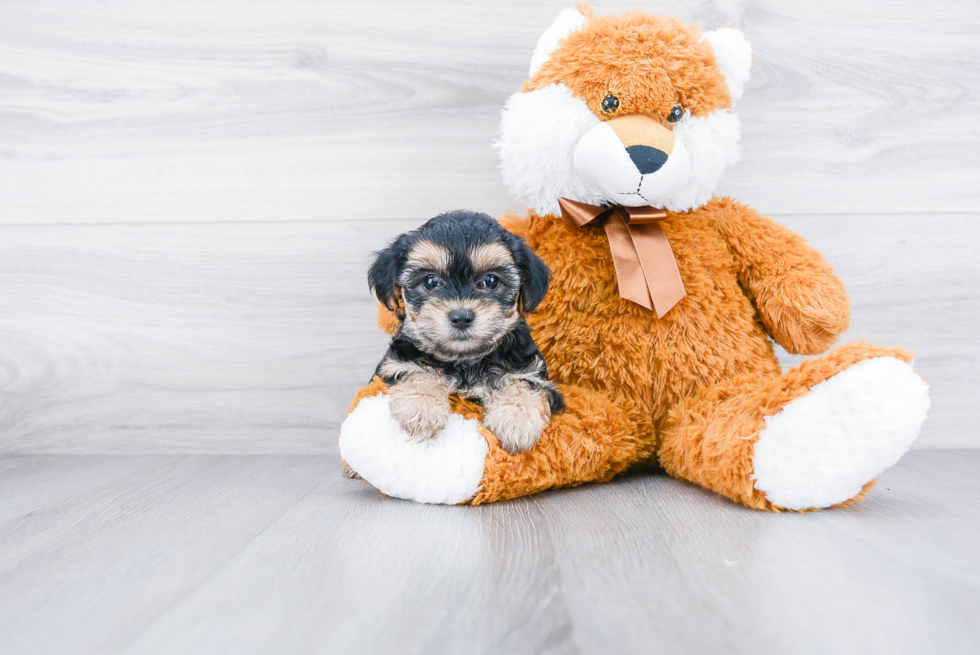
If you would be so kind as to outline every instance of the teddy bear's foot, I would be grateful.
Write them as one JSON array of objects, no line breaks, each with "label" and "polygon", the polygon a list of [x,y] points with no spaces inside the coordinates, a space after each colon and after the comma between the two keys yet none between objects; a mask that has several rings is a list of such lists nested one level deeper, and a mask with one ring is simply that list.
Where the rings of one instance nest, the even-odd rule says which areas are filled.
[{"label": "teddy bear's foot", "polygon": [[878,474],[898,461],[918,435],[930,404],[926,383],[912,370],[910,352],[855,343],[844,346],[821,358],[809,360],[777,377],[748,375],[710,387],[670,412],[659,454],[662,465],[673,475],[691,481],[754,508],[804,510],[830,507],[858,499]]},{"label": "teddy bear's foot", "polygon": [[882,357],[861,362],[814,386],[809,393],[789,403],[779,413],[767,417],[753,452],[753,476],[756,486],[773,505],[790,509],[824,508],[839,504],[859,495],[866,484],[897,462],[918,436],[930,403],[926,384],[912,369],[911,365],[893,357]]},{"label": "teddy bear's foot", "polygon": [[563,388],[567,410],[555,416],[530,450],[513,455],[504,450],[495,436],[481,425],[482,409],[473,402],[451,397],[452,412],[444,430],[435,438],[419,443],[402,430],[391,414],[390,401],[383,382],[376,379],[361,391],[341,428],[340,449],[342,458],[351,469],[386,495],[427,503],[457,504],[461,503],[480,504],[513,498],[551,488],[608,480],[638,458],[645,446],[637,439],[636,423],[621,408],[598,393],[572,387]]}]

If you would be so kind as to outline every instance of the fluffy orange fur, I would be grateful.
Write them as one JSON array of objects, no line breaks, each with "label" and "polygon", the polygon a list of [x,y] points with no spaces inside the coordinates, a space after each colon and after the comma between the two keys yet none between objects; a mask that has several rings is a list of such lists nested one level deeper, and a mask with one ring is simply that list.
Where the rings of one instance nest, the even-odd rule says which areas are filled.
[{"label": "fluffy orange fur", "polygon": [[[552,291],[529,320],[553,378],[563,384],[568,404],[532,451],[513,458],[497,447],[489,454],[482,490],[471,503],[505,499],[552,487],[604,480],[628,465],[659,464],[672,475],[695,483],[753,508],[777,510],[752,484],[752,449],[765,420],[815,385],[863,359],[891,356],[910,361],[908,351],[855,343],[781,373],[766,332],[790,352],[810,354],[825,350],[848,325],[849,301],[843,286],[823,258],[800,237],[749,208],[728,199],[716,199],[696,211],[669,215],[661,224],[673,246],[688,295],[663,318],[619,297],[611,255],[601,226],[567,232],[559,216],[504,216],[503,225],[525,238],[553,271]],[[386,332],[397,328],[397,319],[384,309],[379,316]],[[601,467],[575,466],[575,457]]]},{"label": "fluffy orange fur", "polygon": [[702,31],[674,18],[648,15],[635,9],[621,16],[605,15],[591,18],[584,26],[567,37],[549,59],[523,87],[524,92],[562,82],[587,104],[602,121],[611,117],[600,110],[601,100],[609,93],[616,95],[621,103],[616,115],[643,114],[663,120],[675,104],[681,104],[697,117],[732,106],[732,100],[709,43],[701,41]]},{"label": "fluffy orange fur", "polygon": [[876,357],[894,357],[911,362],[911,353],[903,350],[870,346],[863,343],[852,343],[837,349],[823,358],[807,361],[779,376],[749,373],[704,388],[696,395],[672,408],[665,423],[659,450],[660,460],[666,470],[675,477],[691,481],[756,509],[776,509],[754,485],[751,475],[753,447],[765,425],[765,417],[776,414],[791,401],[807,393],[811,387],[861,361]]},{"label": "fluffy orange fur", "polygon": [[[659,446],[657,437],[669,410],[702,389],[749,374],[771,378],[779,374],[779,365],[765,330],[770,324],[781,326],[769,332],[790,352],[813,352],[816,344],[829,346],[828,328],[845,329],[850,306],[844,289],[820,254],[797,236],[742,205],[727,199],[716,199],[696,211],[669,215],[661,224],[672,245],[688,295],[659,321],[652,312],[619,297],[612,257],[602,227],[588,227],[571,233],[565,229],[559,217],[531,215],[529,224],[504,223],[523,236],[553,271],[553,290],[529,320],[553,378],[633,401],[651,419],[638,436]],[[817,303],[811,297],[815,289],[823,293]],[[793,283],[802,275],[807,285]]]},{"label": "fluffy orange fur", "polygon": [[[535,447],[529,452],[510,455],[501,447],[495,436],[480,425],[480,432],[487,440],[489,447],[481,489],[467,504],[475,505],[518,497],[556,487],[576,485],[592,481],[607,481],[635,461],[638,445],[632,421],[622,409],[600,395],[572,386],[564,386],[562,390],[568,410],[554,417]],[[482,420],[483,408],[471,401],[451,396],[452,411],[468,419]],[[382,393],[388,388],[377,376],[370,384],[360,390],[350,407],[351,412],[362,399]]]},{"label": "fluffy orange fur", "polygon": [[[628,466],[657,464],[671,474],[756,509],[779,511],[754,485],[752,456],[766,417],[774,415],[809,389],[857,362],[876,357],[912,358],[909,352],[854,342],[782,373],[769,337],[792,353],[817,354],[825,351],[848,326],[850,306],[846,291],[822,256],[800,237],[753,210],[730,199],[718,198],[695,210],[671,214],[660,223],[670,241],[688,295],[663,317],[620,298],[609,244],[601,225],[568,232],[557,215],[504,216],[503,225],[523,237],[553,271],[551,291],[528,319],[553,379],[561,383],[568,409],[556,417],[532,451],[509,457],[485,431],[490,447],[481,490],[471,502],[475,504],[510,498],[548,488],[606,480]],[[556,82],[564,83],[603,119],[599,104],[606,93],[615,92],[622,102],[618,116],[639,113],[662,118],[678,100],[697,116],[731,106],[732,100],[712,52],[699,30],[672,19],[633,13],[597,17],[583,11],[589,19],[583,29],[572,33],[523,89],[527,91]],[[389,334],[397,329],[397,318],[382,307],[378,320]],[[453,409],[469,417],[480,416],[480,407],[456,400]],[[873,482],[845,504],[861,499]]]}]

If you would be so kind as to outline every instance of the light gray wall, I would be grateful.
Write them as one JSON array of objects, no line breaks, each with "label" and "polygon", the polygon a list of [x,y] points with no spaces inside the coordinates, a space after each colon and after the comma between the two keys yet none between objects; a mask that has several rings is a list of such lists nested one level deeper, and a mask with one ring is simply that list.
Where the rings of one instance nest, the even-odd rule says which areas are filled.
[{"label": "light gray wall", "polygon": [[[331,452],[346,404],[384,351],[364,277],[368,255],[388,238],[445,209],[466,207],[494,213],[523,209],[506,196],[490,146],[501,104],[521,84],[534,43],[564,2],[242,2],[21,2],[0,5],[0,452]],[[751,2],[660,2],[643,8],[714,26],[741,26],[755,46],[755,73],[739,109],[744,127],[743,162],[729,170],[719,193],[738,197],[803,234],[828,255],[854,296],[853,337],[912,347],[934,390],[933,411],[918,446],[978,446],[980,246],[980,5],[970,0],[937,3],[834,0],[820,3]],[[625,7],[596,3],[597,12]]]}]

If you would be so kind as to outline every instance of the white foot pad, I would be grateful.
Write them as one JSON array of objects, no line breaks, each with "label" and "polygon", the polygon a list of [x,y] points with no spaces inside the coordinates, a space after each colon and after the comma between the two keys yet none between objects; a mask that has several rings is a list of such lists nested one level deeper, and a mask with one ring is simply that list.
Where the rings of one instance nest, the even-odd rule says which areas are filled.
[{"label": "white foot pad", "polygon": [[478,429],[476,421],[452,413],[445,428],[436,438],[423,442],[414,442],[400,427],[390,414],[390,397],[380,394],[362,400],[343,422],[339,443],[341,456],[354,471],[384,494],[423,503],[456,504],[470,499],[480,490],[488,444]]},{"label": "white foot pad", "polygon": [[918,436],[930,405],[927,385],[907,363],[892,357],[881,357],[861,362],[813,387],[809,393],[791,402],[778,413],[765,419],[766,425],[755,445],[753,462],[755,486],[775,505],[791,509],[824,508],[846,501],[860,493],[862,487],[900,459]]}]

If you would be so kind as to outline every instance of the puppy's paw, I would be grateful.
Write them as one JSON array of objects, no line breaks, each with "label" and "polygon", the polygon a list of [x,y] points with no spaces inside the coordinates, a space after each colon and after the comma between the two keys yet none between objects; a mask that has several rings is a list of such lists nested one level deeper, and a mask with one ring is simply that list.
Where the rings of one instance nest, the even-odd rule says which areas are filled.
[{"label": "puppy's paw", "polygon": [[445,428],[450,413],[448,402],[442,403],[414,398],[407,398],[396,401],[392,400],[391,413],[402,429],[415,441],[423,441],[434,438]]},{"label": "puppy's paw", "polygon": [[487,403],[483,421],[484,426],[496,436],[502,448],[511,454],[528,451],[533,448],[550,421],[551,415],[548,399],[545,393],[533,390],[525,383],[520,382],[508,385],[492,394]]},{"label": "puppy's paw", "polygon": [[451,389],[444,379],[433,374],[419,373],[410,376],[387,389],[391,400],[390,410],[392,416],[404,431],[417,441],[422,441],[436,437],[445,427],[450,414],[449,396]]}]

